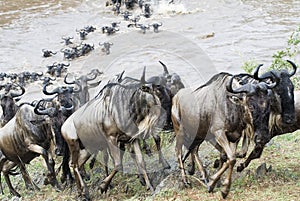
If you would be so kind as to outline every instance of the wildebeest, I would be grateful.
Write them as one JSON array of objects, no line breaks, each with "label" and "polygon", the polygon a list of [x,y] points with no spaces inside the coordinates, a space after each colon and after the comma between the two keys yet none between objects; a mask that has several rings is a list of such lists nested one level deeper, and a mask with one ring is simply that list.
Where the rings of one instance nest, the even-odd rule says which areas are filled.
[{"label": "wildebeest", "polygon": [[72,37],[62,37],[63,41],[64,39],[64,44],[67,46],[73,43],[73,42],[70,40],[74,38]]},{"label": "wildebeest", "polygon": [[[270,94],[271,100],[271,110],[269,126],[270,128],[270,133],[259,140],[255,140],[255,146],[245,162],[241,163],[237,168],[238,171],[241,171],[248,166],[251,161],[252,160],[260,157],[263,151],[264,147],[273,137],[289,132],[296,131],[294,130],[298,128],[297,124],[295,127],[295,117],[294,94],[294,88],[293,84],[290,79],[296,72],[297,67],[292,61],[286,61],[293,66],[293,71],[289,73],[286,69],[280,70],[272,70],[263,74],[264,75],[258,76],[259,67],[257,68],[254,74],[255,78],[262,81],[266,80],[271,77],[278,80],[278,85],[272,89],[272,93]],[[242,151],[239,155],[240,157],[244,157],[247,152],[250,140],[248,136],[244,135]]]},{"label": "wildebeest", "polygon": [[[10,169],[17,165],[20,169],[26,185],[29,187],[35,187],[30,185],[32,181],[25,168],[25,164],[29,164],[31,160],[40,155],[43,157],[47,165],[48,171],[48,181],[52,186],[58,187],[54,169],[54,161],[51,155],[48,151],[51,145],[53,136],[51,132],[49,119],[43,112],[41,116],[39,109],[38,109],[40,102],[34,107],[27,104],[22,105],[15,115],[4,127],[0,129],[0,149],[2,153],[0,163],[0,169],[3,173],[11,194],[20,197],[20,195],[13,187],[10,181],[9,174]],[[46,115],[55,116],[55,110],[48,110]]]},{"label": "wildebeest", "polygon": [[[236,149],[237,143],[242,135],[242,131],[248,128],[254,131],[255,135],[260,137],[268,133],[268,125],[270,110],[270,99],[268,93],[270,88],[274,87],[276,83],[268,85],[265,83],[252,84],[252,82],[233,90],[233,80],[242,75],[231,75],[227,73],[219,73],[211,78],[207,83],[195,90],[188,88],[180,90],[173,98],[172,111],[172,119],[176,137],[176,154],[181,172],[183,183],[188,185],[182,155],[182,146],[184,145],[188,150],[192,157],[196,162],[202,175],[202,179],[207,185],[209,192],[212,192],[217,182],[225,171],[229,169],[226,178],[223,183],[224,187],[222,194],[223,198],[227,197],[230,190],[233,168],[236,162]],[[223,163],[221,168],[211,177],[209,181],[198,154],[199,147],[205,139],[210,141],[217,149],[226,153],[226,162]]]},{"label": "wildebeest", "polygon": [[[133,147],[137,163],[140,172],[144,177],[147,186],[150,190],[154,190],[146,172],[145,166],[139,144],[139,138],[147,138],[152,132],[159,117],[160,109],[160,103],[158,98],[152,93],[152,89],[144,84],[145,83],[144,74],[143,74],[141,83],[124,86],[118,83],[110,83],[106,85],[96,97],[84,105],[71,115],[62,126],[62,134],[68,144],[71,155],[71,164],[73,168],[79,193],[79,195],[89,200],[89,192],[78,170],[82,164],[79,161],[83,152],[83,147],[91,153],[96,153],[100,150],[108,149],[111,156],[114,162],[114,168],[108,177],[106,177],[100,185],[101,192],[105,192],[116,173],[122,169],[122,154],[119,147],[119,144],[129,143]],[[91,154],[85,153],[89,156]]]},{"label": "wildebeest", "polygon": [[18,109],[18,107],[16,103],[16,98],[20,98],[25,92],[25,88],[19,85],[8,83],[5,84],[0,86],[1,90],[3,87],[5,92],[0,94],[0,99],[2,111],[3,114],[2,115],[0,123],[0,127],[4,126],[7,122],[13,118],[16,113]]},{"label": "wildebeest", "polygon": [[102,51],[106,53],[108,56],[110,53],[110,47],[114,44],[110,42],[105,42],[103,43],[99,42],[99,45],[102,46],[103,46]]},{"label": "wildebeest", "polygon": [[158,28],[163,25],[162,24],[161,22],[159,23],[152,23],[148,25],[151,26],[152,26],[154,30],[155,33],[158,33]]},{"label": "wildebeest", "polygon": [[67,80],[69,75],[69,74],[66,75],[64,81],[67,84],[76,84],[81,86],[81,91],[78,93],[77,94],[79,101],[79,107],[81,106],[90,100],[90,98],[89,89],[92,88],[97,87],[101,82],[102,81],[98,81],[93,83],[89,82],[92,81],[96,79],[99,75],[104,74],[97,69],[92,69],[91,72],[86,75],[81,75],[80,77],[73,79],[75,80],[69,81]]},{"label": "wildebeest", "polygon": [[43,55],[43,57],[51,57],[51,56],[56,54],[58,52],[53,52],[50,50],[42,49]]}]

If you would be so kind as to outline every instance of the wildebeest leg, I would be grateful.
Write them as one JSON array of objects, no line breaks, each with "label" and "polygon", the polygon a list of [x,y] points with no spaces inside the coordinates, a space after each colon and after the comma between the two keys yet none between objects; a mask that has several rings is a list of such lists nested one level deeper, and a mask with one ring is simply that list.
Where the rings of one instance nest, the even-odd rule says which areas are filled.
[{"label": "wildebeest leg", "polygon": [[51,154],[46,150],[42,147],[38,145],[34,144],[30,144],[28,147],[29,150],[36,153],[41,154],[44,159],[47,165],[48,171],[49,172],[47,176],[49,180],[50,181],[45,180],[45,184],[48,184],[48,182],[53,186],[59,189],[61,189],[60,188],[57,181],[54,168],[55,163],[53,159]]},{"label": "wildebeest leg", "polygon": [[70,154],[69,149],[67,146],[63,155],[62,167],[62,171],[61,182],[66,184],[64,185],[67,186],[68,186],[68,185],[73,183],[74,179],[71,173],[70,166],[69,167]]},{"label": "wildebeest leg", "polygon": [[201,171],[202,179],[201,179],[207,186],[208,181],[207,178],[207,174],[200,159],[198,154],[199,146],[200,145],[196,146],[191,152],[191,155],[195,160],[199,169],[200,173]]},{"label": "wildebeest leg", "polygon": [[253,150],[248,157],[245,162],[240,164],[237,168],[237,171],[240,172],[247,167],[252,160],[260,157],[263,151],[264,147],[265,146],[255,144],[255,146]]},{"label": "wildebeest leg", "polygon": [[112,172],[104,179],[100,185],[100,188],[102,193],[107,191],[109,184],[110,186],[111,181],[115,175],[122,167],[122,156],[119,148],[118,145],[117,139],[115,137],[111,136],[108,140],[108,146],[110,154],[114,162],[114,168]]},{"label": "wildebeest leg", "polygon": [[184,138],[182,126],[179,126],[179,128],[177,127],[174,128],[176,136],[176,144],[175,149],[178,162],[180,170],[181,170],[181,174],[184,185],[189,185],[189,182],[188,182],[184,167],[184,165],[182,157],[182,149]]},{"label": "wildebeest leg", "polygon": [[190,164],[190,168],[188,170],[189,175],[193,175],[195,172],[195,155],[191,154],[191,153],[189,150],[190,154],[190,161],[191,159]]},{"label": "wildebeest leg", "polygon": [[[9,177],[9,172],[12,168],[16,166],[17,165],[13,162],[11,161],[7,161],[0,165],[2,166],[0,167],[2,172],[3,172],[4,177],[9,189],[10,193],[15,196],[20,197],[22,196],[13,188],[11,181]],[[25,183],[27,182],[24,179]]]},{"label": "wildebeest leg", "polygon": [[135,139],[132,144],[133,146],[134,151],[137,163],[139,169],[143,175],[147,186],[151,191],[154,191],[154,189],[147,174],[145,164],[140,147],[139,142],[139,140],[137,139]]},{"label": "wildebeest leg", "polygon": [[19,163],[19,167],[24,181],[25,181],[26,187],[27,189],[34,190],[40,190],[40,188],[33,182],[26,169],[25,164],[21,163],[20,165]]},{"label": "wildebeest leg", "polygon": [[78,190],[79,197],[83,196],[85,199],[90,200],[89,193],[86,185],[83,179],[80,174],[79,167],[79,162],[78,164],[79,159],[80,149],[79,140],[77,139],[68,139],[68,144],[71,156],[71,165],[73,168],[74,173],[77,186]]},{"label": "wildebeest leg", "polygon": [[97,153],[95,155],[94,153],[90,161],[89,165],[90,169],[93,169],[94,166],[96,161]]},{"label": "wildebeest leg", "polygon": [[86,171],[84,167],[84,165],[88,159],[89,159],[91,155],[87,150],[83,149],[84,150],[80,150],[80,156],[78,160],[79,167],[81,174],[83,177],[84,178],[87,180],[91,179],[90,178],[90,176]]},{"label": "wildebeest leg", "polygon": [[143,144],[143,148],[142,146],[143,150],[145,150],[145,151],[148,156],[152,156],[152,153],[150,148],[145,139],[142,140]]},{"label": "wildebeest leg", "polygon": [[224,132],[225,131],[220,130],[215,133],[216,138],[216,142],[222,147],[225,152],[227,156],[227,160],[217,172],[212,176],[211,175],[211,180],[208,184],[208,192],[212,192],[217,182],[220,178],[227,168],[229,168],[227,177],[223,183],[224,185],[224,190],[222,190],[222,195],[225,199],[229,192],[231,184],[231,179],[233,168],[236,162],[235,154],[236,148],[236,143],[232,143],[228,142],[227,138]]},{"label": "wildebeest leg", "polygon": [[166,160],[163,156],[161,149],[161,139],[159,135],[153,135],[153,137],[155,141],[156,146],[159,156],[159,162],[163,165],[164,169],[169,169],[171,168],[167,161]]},{"label": "wildebeest leg", "polygon": [[242,142],[242,147],[241,151],[236,153],[236,157],[239,158],[244,158],[246,156],[250,142],[250,139],[244,132]]}]

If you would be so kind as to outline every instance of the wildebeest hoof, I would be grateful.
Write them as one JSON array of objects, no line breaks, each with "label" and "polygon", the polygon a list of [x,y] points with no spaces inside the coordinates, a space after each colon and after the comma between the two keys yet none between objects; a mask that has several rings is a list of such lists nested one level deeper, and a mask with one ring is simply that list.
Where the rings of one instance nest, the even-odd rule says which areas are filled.
[{"label": "wildebeest hoof", "polygon": [[90,195],[79,195],[78,198],[78,200],[83,201],[90,201],[91,200],[89,196]]},{"label": "wildebeest hoof", "polygon": [[207,186],[209,182],[209,179],[207,178],[203,179],[200,180]]},{"label": "wildebeest hoof", "polygon": [[101,193],[106,193],[108,188],[107,184],[104,182],[103,181],[100,185],[100,189]]},{"label": "wildebeest hoof", "polygon": [[219,168],[220,165],[220,161],[221,160],[217,159],[214,161],[213,168],[217,169],[215,168]]},{"label": "wildebeest hoof", "polygon": [[160,163],[162,163],[164,169],[170,169],[171,167],[167,161],[164,160]]},{"label": "wildebeest hoof", "polygon": [[193,166],[191,166],[188,170],[188,174],[190,175],[194,175],[195,171],[195,167]]},{"label": "wildebeest hoof", "polygon": [[14,191],[11,192],[12,195],[17,197],[20,198],[21,196],[18,192]]},{"label": "wildebeest hoof", "polygon": [[243,171],[245,167],[244,168],[244,164],[240,164],[237,168],[237,172],[242,172]]},{"label": "wildebeest hoof", "polygon": [[229,192],[225,192],[221,191],[222,197],[224,200],[226,198]]},{"label": "wildebeest hoof", "polygon": [[145,186],[146,184],[144,177],[142,175],[138,175],[139,179],[140,182],[142,186]]}]

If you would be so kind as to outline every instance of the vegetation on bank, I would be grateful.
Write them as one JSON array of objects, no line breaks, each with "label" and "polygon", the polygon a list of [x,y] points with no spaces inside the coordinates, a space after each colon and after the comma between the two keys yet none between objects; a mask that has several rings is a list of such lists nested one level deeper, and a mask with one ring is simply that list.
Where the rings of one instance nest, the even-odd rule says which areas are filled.
[{"label": "vegetation on bank", "polygon": [[[299,63],[296,63],[297,59],[299,60],[300,54],[300,26],[292,33],[287,41],[287,47],[274,53],[272,57],[273,57],[272,63],[268,69],[266,70],[276,69],[274,70],[287,69],[292,70],[292,67],[287,63],[286,59],[293,61],[299,67]],[[246,71],[247,73],[251,73],[257,66],[259,63],[256,61],[252,59],[253,60],[246,61],[242,67],[242,69]],[[294,84],[296,89],[300,89],[300,76],[296,74],[296,75],[292,77],[292,80]]]}]

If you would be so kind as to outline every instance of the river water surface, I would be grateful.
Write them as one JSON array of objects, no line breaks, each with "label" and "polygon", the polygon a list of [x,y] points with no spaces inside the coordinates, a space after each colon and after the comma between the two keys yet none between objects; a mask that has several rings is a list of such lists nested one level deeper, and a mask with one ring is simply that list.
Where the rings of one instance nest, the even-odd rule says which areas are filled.
[{"label": "river water surface", "polygon": [[[145,35],[138,30],[127,28],[128,22],[124,21],[122,16],[114,14],[110,6],[106,7],[104,0],[51,0],[47,1],[37,0],[0,0],[0,72],[46,71],[46,66],[56,62],[72,63],[68,71],[76,73],[86,72],[94,67],[113,73],[117,73],[123,69],[130,70],[146,66],[153,70],[152,66],[159,66],[158,60],[162,60],[174,71],[180,74],[188,84],[199,83],[208,79],[210,74],[217,71],[240,72],[243,64],[246,60],[253,59],[266,65],[270,64],[273,53],[285,47],[289,36],[299,25],[300,1],[296,0],[249,0],[239,1],[219,0],[185,1],[175,0],[173,5],[164,0],[154,0],[150,2],[154,13],[150,19],[141,18],[141,23],[163,22],[159,34],[149,30]],[[91,25],[97,27],[96,31],[88,36],[84,43],[95,44],[95,50],[90,55],[70,61],[64,60],[60,50],[64,47],[61,37],[66,36],[74,36],[74,43],[80,43],[79,37],[75,30]],[[101,27],[115,21],[121,22],[119,31],[111,37],[101,33]],[[98,42],[110,41],[114,43],[110,55],[103,54]],[[50,58],[42,58],[42,49],[48,49],[59,53]],[[199,72],[192,70],[196,68],[210,72],[199,76]],[[131,12],[136,16],[142,11],[138,8]]]}]

